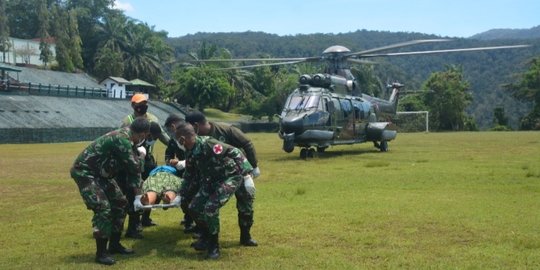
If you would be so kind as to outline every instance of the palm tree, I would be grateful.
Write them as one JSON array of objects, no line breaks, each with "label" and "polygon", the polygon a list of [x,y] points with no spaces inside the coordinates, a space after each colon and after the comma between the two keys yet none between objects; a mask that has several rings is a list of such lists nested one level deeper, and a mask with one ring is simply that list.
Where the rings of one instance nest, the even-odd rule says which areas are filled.
[{"label": "palm tree", "polygon": [[128,18],[124,15],[120,13],[108,13],[104,18],[103,23],[97,26],[97,31],[101,41],[98,47],[106,47],[114,51],[123,51],[126,46],[127,42],[127,34]]},{"label": "palm tree", "polygon": [[152,42],[151,42],[155,37],[151,31],[145,25],[130,23],[128,23],[127,42],[124,49],[124,62],[125,76],[129,78],[140,78],[152,82],[156,82],[161,73],[161,68],[160,59],[157,51]]}]

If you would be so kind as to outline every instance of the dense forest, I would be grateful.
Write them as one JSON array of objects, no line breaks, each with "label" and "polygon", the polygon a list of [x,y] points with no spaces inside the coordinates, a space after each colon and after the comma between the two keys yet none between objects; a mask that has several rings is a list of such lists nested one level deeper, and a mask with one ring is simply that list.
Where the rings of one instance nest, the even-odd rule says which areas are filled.
[{"label": "dense forest", "polygon": [[[323,71],[318,65],[302,65],[254,69],[239,71],[218,72],[209,67],[189,71],[183,64],[187,60],[215,58],[268,57],[299,57],[320,56],[325,49],[333,45],[342,45],[354,52],[417,39],[430,39],[442,37],[419,33],[358,30],[354,32],[334,34],[303,34],[291,36],[281,36],[259,32],[227,33],[199,33],[176,38],[167,38],[168,34],[112,8],[114,0],[0,0],[0,53],[9,49],[9,37],[26,39],[39,38],[41,45],[40,57],[46,64],[44,68],[70,72],[84,71],[99,80],[109,76],[117,76],[129,79],[139,78],[160,86],[159,96],[198,106],[216,106],[221,109],[245,112],[256,116],[271,115],[279,109],[288,93],[296,87],[298,76],[303,73],[314,73]],[[364,92],[384,97],[386,83],[396,81],[405,84],[408,93],[429,87],[428,80],[436,73],[459,74],[468,93],[466,112],[470,114],[480,129],[486,129],[493,126],[497,114],[504,116],[513,128],[518,128],[520,119],[532,110],[536,102],[528,102],[530,95],[516,94],[515,86],[525,87],[526,83],[520,80],[521,76],[528,68],[533,58],[540,56],[539,26],[523,31],[502,29],[481,33],[469,39],[456,39],[446,42],[405,47],[392,52],[522,44],[530,44],[530,48],[428,55],[373,58],[378,64],[351,67]],[[56,45],[56,57],[53,61],[48,43],[52,38]],[[406,95],[401,100],[405,100],[410,97]],[[443,79],[445,74],[438,74]]]}]

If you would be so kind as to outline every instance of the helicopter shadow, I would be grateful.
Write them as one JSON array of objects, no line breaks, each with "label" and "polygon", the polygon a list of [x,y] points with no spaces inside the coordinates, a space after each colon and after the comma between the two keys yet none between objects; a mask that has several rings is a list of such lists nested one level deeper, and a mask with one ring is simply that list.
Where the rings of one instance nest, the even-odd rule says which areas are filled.
[{"label": "helicopter shadow", "polygon": [[376,153],[381,152],[377,149],[335,149],[333,150],[328,150],[322,153],[314,153],[314,157],[310,158],[301,158],[298,152],[294,152],[283,156],[279,156],[270,160],[277,161],[284,161],[305,160],[307,161],[315,159],[332,159],[348,155],[360,155]]}]

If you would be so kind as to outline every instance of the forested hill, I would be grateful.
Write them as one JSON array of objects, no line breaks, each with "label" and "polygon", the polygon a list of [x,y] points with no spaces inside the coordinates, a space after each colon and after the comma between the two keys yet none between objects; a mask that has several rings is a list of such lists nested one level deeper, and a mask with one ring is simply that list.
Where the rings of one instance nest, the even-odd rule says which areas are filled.
[{"label": "forested hill", "polygon": [[477,34],[470,37],[472,39],[484,40],[505,39],[536,39],[540,38],[540,25],[529,29],[492,29],[488,31]]},{"label": "forested hill", "polygon": [[[513,39],[498,39],[488,40],[466,39],[456,39],[448,42],[424,45],[417,45],[400,49],[400,51],[410,51],[521,44],[532,44],[532,48],[489,51],[452,53],[444,54],[371,59],[381,63],[374,66],[375,72],[382,82],[396,80],[404,83],[409,90],[419,89],[431,73],[444,70],[447,65],[458,65],[462,67],[466,77],[470,83],[474,99],[469,111],[474,117],[481,128],[489,128],[493,120],[493,111],[495,107],[502,106],[510,120],[512,125],[516,127],[518,119],[530,109],[521,106],[502,89],[501,85],[511,82],[513,74],[521,72],[526,68],[525,64],[534,56],[540,56],[540,39],[517,40]],[[355,32],[335,34],[315,34],[288,36],[281,36],[259,32],[225,33],[198,33],[168,40],[175,50],[177,58],[182,59],[189,53],[198,53],[204,41],[207,46],[213,45],[229,50],[234,58],[267,56],[276,57],[298,57],[319,56],[328,47],[334,45],[342,45],[354,52],[411,40],[441,38],[437,36],[418,33],[398,32],[388,32],[359,30]]]}]

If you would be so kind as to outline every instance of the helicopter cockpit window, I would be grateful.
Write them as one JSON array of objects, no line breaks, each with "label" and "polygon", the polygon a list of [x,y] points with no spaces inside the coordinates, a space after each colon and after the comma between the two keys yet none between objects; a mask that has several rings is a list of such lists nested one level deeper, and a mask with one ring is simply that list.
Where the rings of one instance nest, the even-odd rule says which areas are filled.
[{"label": "helicopter cockpit window", "polygon": [[290,110],[301,110],[305,109],[318,108],[319,106],[319,96],[311,95],[300,95],[296,96],[291,96],[289,101],[287,105],[287,109]]}]

